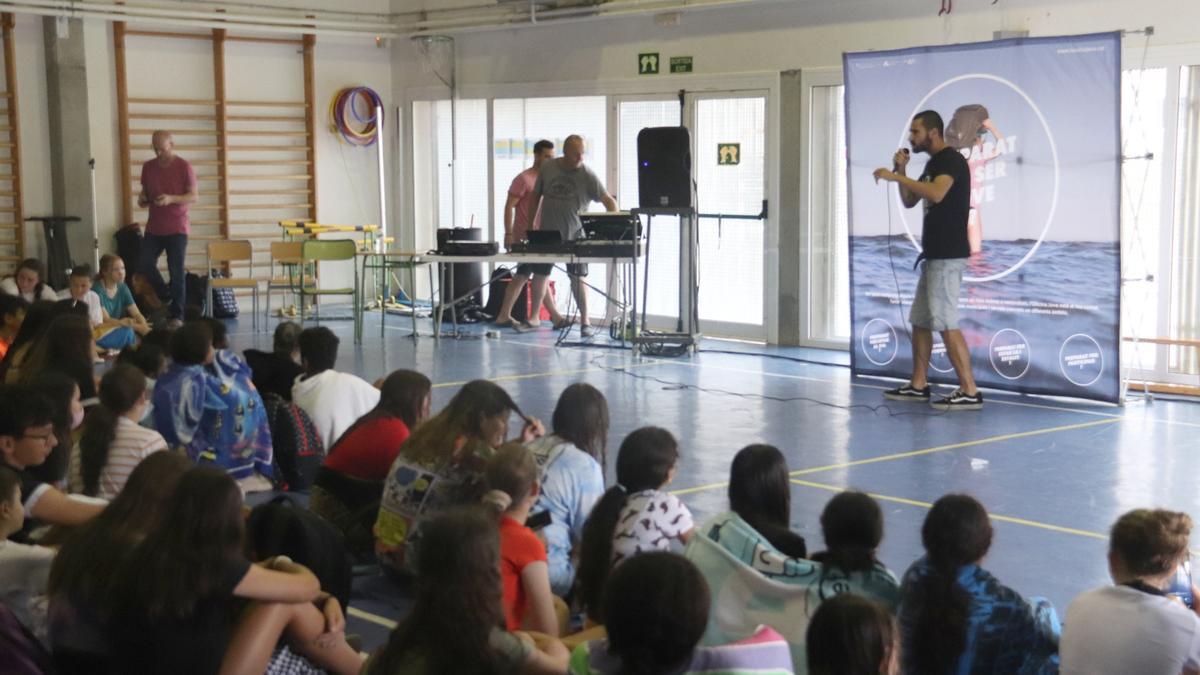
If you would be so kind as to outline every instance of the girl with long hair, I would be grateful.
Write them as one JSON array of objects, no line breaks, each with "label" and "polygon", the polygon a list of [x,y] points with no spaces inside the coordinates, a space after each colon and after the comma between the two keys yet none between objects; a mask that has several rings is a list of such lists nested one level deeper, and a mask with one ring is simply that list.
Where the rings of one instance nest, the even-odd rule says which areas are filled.
[{"label": "girl with long hair", "polygon": [[94,372],[95,346],[92,329],[88,319],[76,313],[64,313],[51,320],[43,336],[35,342],[31,352],[21,367],[16,383],[29,384],[40,374],[49,371],[60,372],[72,378],[78,386],[84,406],[94,405],[97,392]]},{"label": "girl with long hair", "polygon": [[533,510],[549,512],[550,522],[540,531],[545,542],[551,587],[556,595],[564,597],[570,594],[576,573],[573,555],[582,540],[583,527],[588,515],[604,491],[604,472],[610,416],[606,399],[602,393],[589,384],[576,383],[567,387],[560,395],[552,417],[552,433],[528,445],[539,467],[540,492]]},{"label": "girl with long hair", "polygon": [[979,566],[992,544],[993,531],[984,505],[968,495],[952,494],[940,498],[931,508],[922,526],[922,542],[927,554],[912,565],[903,577],[899,613],[902,641],[901,655],[904,672],[934,675],[984,673],[1057,673],[1059,625],[1054,609],[1039,599],[1033,605]]},{"label": "girl with long hair", "polygon": [[393,630],[386,645],[370,658],[364,672],[368,675],[380,675],[453,673],[547,675],[565,673],[569,655],[562,643],[552,637],[510,633],[500,628],[504,620],[499,552],[499,532],[493,517],[478,507],[462,507],[434,516],[423,528],[424,541],[417,564],[416,593],[411,611]]},{"label": "girl with long hair", "polygon": [[82,433],[71,459],[70,479],[72,492],[110,500],[120,492],[134,468],[151,454],[168,449],[165,440],[158,432],[139,425],[149,405],[146,388],[147,379],[141,371],[132,365],[118,363],[101,378],[98,406],[93,408],[84,425]]},{"label": "girl with long hair", "polygon": [[853,594],[842,594],[823,602],[811,618],[806,635],[806,656],[809,675],[899,675],[899,634],[894,617],[888,609],[873,601]]},{"label": "girl with long hair", "polygon": [[867,596],[881,603],[890,611],[895,611],[900,601],[899,581],[893,573],[877,559],[877,552],[884,533],[883,513],[877,502],[867,494],[859,491],[851,490],[835,495],[826,505],[820,519],[826,549],[811,556],[812,560],[822,563],[822,584],[827,585],[834,582],[850,585],[855,593]]},{"label": "girl with long hair", "polygon": [[506,623],[509,630],[525,628],[552,635],[560,635],[563,629],[559,624],[547,569],[545,547],[538,535],[525,524],[538,497],[538,467],[531,452],[524,446],[514,443],[502,445],[488,462],[485,470],[486,482],[489,489],[483,500],[499,517],[501,572]]},{"label": "girl with long hair", "polygon": [[109,647],[104,627],[112,603],[111,584],[120,563],[157,523],[180,478],[192,465],[180,454],[163,452],[150,455],[131,472],[125,486],[95,519],[73,530],[65,539],[51,569],[48,586],[50,597],[50,639],[58,671],[62,673],[85,673],[106,672]]},{"label": "girl with long hair", "polygon": [[29,258],[20,262],[13,276],[0,281],[0,293],[20,296],[27,302],[31,304],[40,301],[54,301],[58,299],[54,291],[45,281],[44,267],[39,259]]},{"label": "girl with long hair", "polygon": [[485,380],[475,380],[464,385],[443,410],[419,426],[402,446],[399,455],[390,468],[374,529],[377,554],[387,570],[399,573],[412,572],[420,545],[423,521],[440,511],[458,505],[477,503],[484,492],[483,471],[487,459],[507,439],[509,415],[515,413],[525,422],[519,440],[525,444],[545,434],[539,420],[525,416],[509,395],[500,386]]},{"label": "girl with long hair", "polygon": [[616,469],[617,483],[606,491],[593,509],[584,526],[578,578],[582,603],[590,619],[600,622],[603,610],[601,606],[605,583],[611,569],[622,560],[643,552],[669,550],[673,539],[686,543],[693,533],[694,525],[690,511],[677,497],[663,491],[674,477],[679,456],[678,442],[667,430],[656,427],[643,427],[629,434],[619,448]]},{"label": "girl with long hair", "polygon": [[123,672],[222,673],[265,673],[278,641],[284,637],[290,647],[327,670],[341,674],[358,673],[363,661],[344,639],[344,616],[336,600],[321,592],[319,582],[312,572],[280,556],[253,566],[244,555],[244,517],[241,490],[229,475],[213,466],[196,466],[182,477],[159,524],[130,553],[117,571],[113,596],[114,615],[109,627],[114,647],[113,665]]},{"label": "girl with long hair", "polygon": [[48,301],[38,301],[31,304],[26,311],[25,316],[3,359],[0,363],[0,381],[7,384],[16,383],[21,368],[28,357],[36,340],[41,337],[56,314],[56,302]]},{"label": "girl with long hair", "polygon": [[146,335],[152,328],[139,309],[129,288],[125,283],[126,271],[123,259],[114,254],[106,254],[100,257],[99,271],[92,288],[98,297],[105,316],[120,325],[128,327],[139,335]]},{"label": "girl with long hair", "polygon": [[757,532],[763,536],[783,555],[795,558],[803,558],[808,555],[805,539],[790,529],[791,505],[791,493],[788,468],[783,454],[774,446],[762,444],[748,445],[738,452],[731,464],[728,497],[731,510]]}]

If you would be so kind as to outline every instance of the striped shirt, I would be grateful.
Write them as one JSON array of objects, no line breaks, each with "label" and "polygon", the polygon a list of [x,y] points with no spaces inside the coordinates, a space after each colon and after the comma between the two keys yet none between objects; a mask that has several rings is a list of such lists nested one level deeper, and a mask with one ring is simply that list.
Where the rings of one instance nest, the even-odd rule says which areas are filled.
[{"label": "striped shirt", "polygon": [[[123,488],[130,474],[139,462],[154,452],[168,449],[163,437],[155,430],[140,426],[128,418],[123,416],[118,418],[115,438],[109,447],[107,461],[99,476],[97,497],[109,500],[113,499]],[[70,491],[74,493],[82,493],[84,488],[81,472],[80,448],[77,443],[71,453],[69,473]]]}]

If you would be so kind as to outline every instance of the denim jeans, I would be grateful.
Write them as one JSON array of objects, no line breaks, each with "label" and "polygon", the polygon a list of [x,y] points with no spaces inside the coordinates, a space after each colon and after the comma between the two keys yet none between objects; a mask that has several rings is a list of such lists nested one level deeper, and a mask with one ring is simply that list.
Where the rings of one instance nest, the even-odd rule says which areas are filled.
[{"label": "denim jeans", "polygon": [[157,268],[157,259],[166,250],[168,271],[170,276],[169,297],[172,303],[168,313],[171,318],[182,318],[185,301],[185,273],[184,264],[187,246],[187,234],[157,235],[146,232],[142,241],[139,269],[153,285],[160,298],[168,288]]}]

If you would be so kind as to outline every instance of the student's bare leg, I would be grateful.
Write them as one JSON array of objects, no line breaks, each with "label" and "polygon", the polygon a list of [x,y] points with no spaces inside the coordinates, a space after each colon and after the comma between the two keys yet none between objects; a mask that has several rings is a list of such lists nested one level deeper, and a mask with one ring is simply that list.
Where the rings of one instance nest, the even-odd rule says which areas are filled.
[{"label": "student's bare leg", "polygon": [[318,640],[325,632],[325,616],[311,603],[270,603],[252,602],[242,612],[226,650],[220,670],[220,675],[260,675],[265,672],[279,640],[283,636],[291,648],[327,670],[338,675],[354,675],[361,670],[363,658],[347,644],[343,636],[330,636],[328,640]]}]

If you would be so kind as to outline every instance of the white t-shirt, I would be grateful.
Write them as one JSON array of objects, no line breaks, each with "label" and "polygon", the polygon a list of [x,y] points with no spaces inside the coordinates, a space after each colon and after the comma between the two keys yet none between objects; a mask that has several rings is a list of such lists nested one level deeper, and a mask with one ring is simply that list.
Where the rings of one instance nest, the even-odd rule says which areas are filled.
[{"label": "white t-shirt", "polygon": [[8,277],[0,281],[0,292],[10,295],[19,295],[29,303],[32,303],[39,300],[56,301],[58,297],[54,290],[47,284],[43,284],[41,293],[37,295],[36,291],[28,293],[20,293],[14,277]]},{"label": "white t-shirt", "polygon": [[39,638],[45,641],[46,633],[47,602],[46,593],[48,577],[56,550],[47,547],[28,545],[0,539],[0,601],[13,612],[17,619]]},{"label": "white t-shirt", "polygon": [[[101,469],[96,497],[111,501],[123,488],[134,468],[144,459],[154,452],[168,450],[167,445],[161,434],[154,430],[139,425],[125,417],[118,417],[115,438],[110,445],[106,465]],[[81,472],[80,447],[77,443],[71,451],[68,473],[70,492],[75,493],[83,493],[84,487]]]},{"label": "white t-shirt", "polygon": [[[89,289],[82,300],[87,305],[88,309],[89,320],[93,328],[99,325],[103,322],[102,308],[99,296],[92,290]],[[69,289],[65,289],[59,293],[59,299],[71,299],[71,295]]]},{"label": "white t-shirt", "polygon": [[357,376],[332,370],[327,370],[307,379],[297,378],[292,390],[292,401],[310,417],[327,450],[331,448],[346,429],[378,404],[380,393],[374,386]]},{"label": "white t-shirt", "polygon": [[1069,606],[1060,643],[1061,674],[1089,675],[1178,675],[1185,668],[1200,669],[1200,617],[1172,598],[1155,595],[1125,586],[1110,586],[1082,593]]},{"label": "white t-shirt", "polygon": [[613,564],[641,552],[670,550],[672,540],[694,528],[694,521],[688,508],[675,496],[659,490],[646,490],[628,495],[617,522],[613,537]]}]

